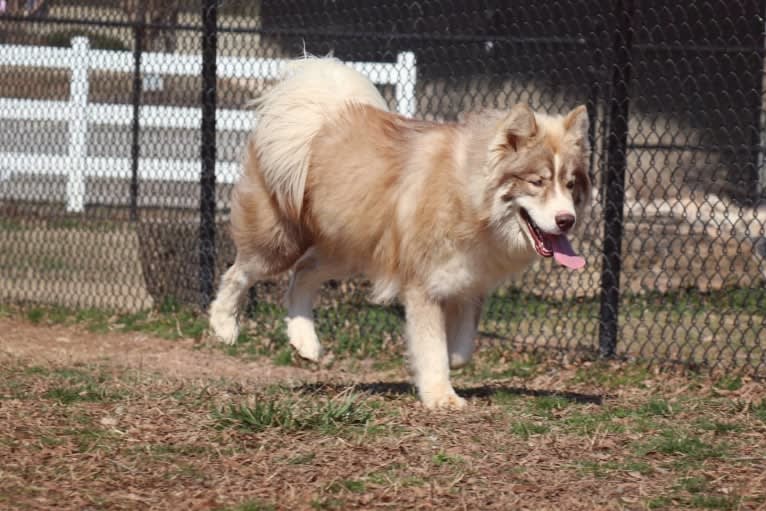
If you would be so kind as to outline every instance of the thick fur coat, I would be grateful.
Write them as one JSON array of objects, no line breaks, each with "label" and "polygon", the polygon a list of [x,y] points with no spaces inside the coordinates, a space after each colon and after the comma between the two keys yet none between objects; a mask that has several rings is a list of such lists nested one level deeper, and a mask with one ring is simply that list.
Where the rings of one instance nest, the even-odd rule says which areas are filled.
[{"label": "thick fur coat", "polygon": [[434,123],[414,120],[389,112],[381,95],[365,77],[335,59],[307,59],[297,60],[286,76],[257,102],[257,123],[248,145],[243,173],[232,195],[231,231],[238,251],[235,264],[227,271],[209,313],[212,329],[223,342],[234,343],[238,335],[237,316],[240,302],[254,281],[293,269],[287,300],[288,337],[301,356],[317,361],[322,351],[313,326],[312,307],[315,295],[323,281],[361,274],[372,280],[374,301],[401,300],[406,307],[409,354],[419,395],[427,407],[462,407],[465,403],[451,387],[448,370],[470,362],[483,298],[511,275],[522,270],[537,257],[553,257],[562,265],[576,270],[585,263],[574,252],[566,237],[591,199],[588,175],[588,115],[582,105],[563,116],[543,115],[520,103],[505,111],[493,110],[473,114],[460,123]]}]

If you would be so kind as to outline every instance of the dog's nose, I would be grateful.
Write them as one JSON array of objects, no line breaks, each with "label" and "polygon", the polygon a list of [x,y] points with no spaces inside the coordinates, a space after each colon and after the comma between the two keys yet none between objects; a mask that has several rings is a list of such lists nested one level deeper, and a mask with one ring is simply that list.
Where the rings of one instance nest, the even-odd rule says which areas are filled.
[{"label": "dog's nose", "polygon": [[570,230],[574,225],[576,220],[574,214],[564,212],[556,213],[555,220],[556,224],[562,232],[566,232]]}]

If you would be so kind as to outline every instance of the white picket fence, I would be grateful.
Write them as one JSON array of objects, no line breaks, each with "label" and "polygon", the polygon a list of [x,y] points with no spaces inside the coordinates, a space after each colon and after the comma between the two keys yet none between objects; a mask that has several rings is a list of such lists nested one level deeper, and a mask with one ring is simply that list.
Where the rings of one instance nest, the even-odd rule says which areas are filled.
[{"label": "white picket fence", "polygon": [[[86,177],[131,178],[131,159],[89,156],[87,150],[89,124],[131,125],[133,121],[133,106],[127,105],[89,103],[89,71],[134,72],[133,53],[90,49],[88,38],[78,37],[73,39],[71,48],[0,45],[0,66],[66,69],[70,71],[70,101],[31,100],[0,97],[0,120],[60,121],[68,123],[68,150],[66,156],[29,152],[34,147],[24,147],[21,151],[0,152],[0,176],[18,174],[67,176],[66,205],[68,211],[79,212],[84,211]],[[347,64],[364,74],[376,84],[395,86],[396,110],[403,115],[412,116],[415,110],[416,61],[413,52],[401,52],[394,63],[351,62]],[[218,57],[216,75],[220,78],[277,79],[289,61],[278,59]],[[201,169],[200,160],[140,158],[138,180],[179,181],[198,182]],[[201,109],[155,106],[141,106],[139,116],[140,127],[200,129]],[[141,74],[200,76],[202,68],[201,56],[195,55],[144,53],[141,60]],[[256,120],[250,111],[219,109],[216,115],[217,130],[249,131]],[[216,165],[217,183],[234,183],[239,173],[239,161],[217,160]]]}]

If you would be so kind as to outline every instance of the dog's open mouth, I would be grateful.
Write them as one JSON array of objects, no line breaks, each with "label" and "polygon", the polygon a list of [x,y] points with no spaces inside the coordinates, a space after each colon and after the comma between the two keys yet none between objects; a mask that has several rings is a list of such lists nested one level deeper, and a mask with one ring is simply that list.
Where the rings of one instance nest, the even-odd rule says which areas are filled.
[{"label": "dog's open mouth", "polygon": [[553,257],[561,265],[571,269],[582,269],[585,265],[585,259],[575,252],[568,239],[565,234],[552,234],[542,231],[531,218],[526,210],[522,208],[520,212],[522,218],[526,223],[534,245],[535,250],[541,257]]}]

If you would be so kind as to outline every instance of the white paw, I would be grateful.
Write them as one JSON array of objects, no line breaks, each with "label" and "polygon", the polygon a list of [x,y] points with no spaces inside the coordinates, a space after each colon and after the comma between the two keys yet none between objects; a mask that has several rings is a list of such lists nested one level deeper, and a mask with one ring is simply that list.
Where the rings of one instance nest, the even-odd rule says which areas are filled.
[{"label": "white paw", "polygon": [[470,363],[472,356],[461,353],[455,352],[450,354],[450,361],[449,363],[450,369],[459,369],[464,367]]},{"label": "white paw", "polygon": [[302,358],[315,362],[319,361],[322,355],[322,348],[320,344],[314,328],[313,321],[307,318],[299,316],[287,319],[287,332],[290,343]]},{"label": "white paw", "polygon": [[234,345],[239,335],[239,326],[235,316],[219,312],[213,311],[211,313],[209,323],[215,337],[221,342],[228,345]]},{"label": "white paw", "polygon": [[422,391],[420,392],[421,400],[424,406],[428,409],[434,410],[437,409],[448,409],[457,410],[465,408],[467,405],[467,401],[463,398],[457,395],[451,387],[445,389]]}]

